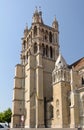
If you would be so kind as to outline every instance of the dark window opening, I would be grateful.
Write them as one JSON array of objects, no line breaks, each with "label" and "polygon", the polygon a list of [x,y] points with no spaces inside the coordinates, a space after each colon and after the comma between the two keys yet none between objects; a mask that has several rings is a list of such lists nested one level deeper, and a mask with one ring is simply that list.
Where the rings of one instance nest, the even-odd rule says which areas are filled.
[{"label": "dark window opening", "polygon": [[42,53],[44,57],[45,55],[45,48],[43,43],[42,45]]},{"label": "dark window opening", "polygon": [[51,48],[50,46],[50,58],[53,58],[52,46]]},{"label": "dark window opening", "polygon": [[27,53],[27,60],[28,58],[28,51]]},{"label": "dark window opening", "polygon": [[38,35],[37,34],[37,27],[35,25],[34,30],[34,36]]},{"label": "dark window opening", "polygon": [[34,46],[34,54],[37,53],[37,43],[35,43]]},{"label": "dark window opening", "polygon": [[26,41],[24,41],[23,44],[23,49],[26,49]]},{"label": "dark window opening", "polygon": [[50,31],[49,36],[49,40],[51,44],[52,42],[52,33]]},{"label": "dark window opening", "polygon": [[48,58],[48,46],[46,46],[46,55]]},{"label": "dark window opening", "polygon": [[84,85],[84,78],[82,76],[82,85]]},{"label": "dark window opening", "polygon": [[47,41],[47,36],[45,34],[45,41]]}]

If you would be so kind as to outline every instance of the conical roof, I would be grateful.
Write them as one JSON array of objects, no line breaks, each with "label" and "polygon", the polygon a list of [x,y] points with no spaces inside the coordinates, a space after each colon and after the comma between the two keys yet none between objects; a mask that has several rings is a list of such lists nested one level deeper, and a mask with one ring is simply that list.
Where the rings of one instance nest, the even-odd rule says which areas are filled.
[{"label": "conical roof", "polygon": [[32,20],[33,19],[32,23],[43,23],[42,16],[42,11],[38,11],[37,6],[33,15],[33,16]]},{"label": "conical roof", "polygon": [[60,53],[56,61],[55,65],[56,69],[67,68],[67,64],[65,60],[61,54],[62,53]]},{"label": "conical roof", "polygon": [[53,22],[52,25],[53,28],[57,28],[58,27],[58,23],[56,19],[56,17],[55,17]]}]

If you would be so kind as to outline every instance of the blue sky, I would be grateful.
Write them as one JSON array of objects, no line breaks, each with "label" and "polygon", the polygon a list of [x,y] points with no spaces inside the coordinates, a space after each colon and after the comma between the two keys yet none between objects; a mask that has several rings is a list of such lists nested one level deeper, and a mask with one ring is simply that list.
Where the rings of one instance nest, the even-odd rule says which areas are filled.
[{"label": "blue sky", "polygon": [[65,59],[68,64],[70,64],[74,62],[84,56],[84,0],[0,0],[0,112],[5,110],[9,107],[12,107],[12,102],[13,86],[14,82],[13,82],[15,67],[16,63],[20,63],[21,39],[22,36],[27,22],[28,24],[29,29],[30,28],[32,20],[32,16],[36,6],[38,7],[41,6],[41,9],[43,13],[43,19],[44,23],[50,26],[52,25],[52,22],[54,18],[55,15],[59,23],[59,38],[60,48],[61,52]]}]

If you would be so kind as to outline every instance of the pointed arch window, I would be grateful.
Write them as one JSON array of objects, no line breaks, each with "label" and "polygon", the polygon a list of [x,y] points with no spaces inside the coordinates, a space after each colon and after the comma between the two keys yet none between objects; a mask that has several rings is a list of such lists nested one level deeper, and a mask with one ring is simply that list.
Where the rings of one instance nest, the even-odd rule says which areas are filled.
[{"label": "pointed arch window", "polygon": [[28,51],[26,56],[27,58],[28,61]]},{"label": "pointed arch window", "polygon": [[52,47],[50,47],[50,58],[53,58],[53,54]]},{"label": "pointed arch window", "polygon": [[45,47],[43,43],[42,45],[42,53],[44,57],[45,55]]},{"label": "pointed arch window", "polygon": [[26,41],[24,39],[23,45],[23,49],[26,49]]},{"label": "pointed arch window", "polygon": [[49,36],[49,40],[51,44],[52,42],[52,33],[50,31]]},{"label": "pointed arch window", "polygon": [[84,77],[82,77],[82,85],[84,85]]},{"label": "pointed arch window", "polygon": [[34,29],[34,36],[38,35],[37,34],[37,26],[35,26]]},{"label": "pointed arch window", "polygon": [[48,45],[46,45],[46,55],[48,58]]},{"label": "pointed arch window", "polygon": [[34,46],[34,54],[37,53],[37,43],[35,43]]}]

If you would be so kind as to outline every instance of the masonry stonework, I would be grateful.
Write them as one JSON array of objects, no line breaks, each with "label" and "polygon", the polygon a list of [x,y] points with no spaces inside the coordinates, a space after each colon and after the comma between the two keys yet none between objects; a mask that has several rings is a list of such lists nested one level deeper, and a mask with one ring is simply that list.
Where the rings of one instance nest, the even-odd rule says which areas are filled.
[{"label": "masonry stonework", "polygon": [[24,35],[22,39],[21,64],[17,64],[15,68],[15,74],[14,83],[13,96],[12,117],[12,127],[38,128],[42,128],[46,127],[53,128],[75,128],[79,127],[83,128],[84,126],[84,115],[83,117],[84,111],[84,61],[84,57],[70,65],[68,65],[62,55],[59,51],[59,34],[58,23],[55,17],[54,22],[53,20],[52,27],[49,26],[44,24],[42,17],[42,12],[36,9],[33,15],[33,18],[32,23],[30,28],[26,27],[24,31]]}]

